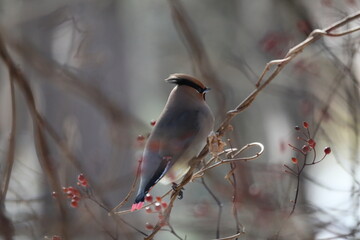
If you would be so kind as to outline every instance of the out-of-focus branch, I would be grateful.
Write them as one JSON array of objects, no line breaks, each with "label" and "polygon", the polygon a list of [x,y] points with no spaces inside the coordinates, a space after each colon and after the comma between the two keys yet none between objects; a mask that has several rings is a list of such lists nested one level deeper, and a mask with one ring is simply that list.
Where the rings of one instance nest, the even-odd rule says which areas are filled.
[{"label": "out-of-focus branch", "polygon": [[191,19],[188,15],[186,11],[180,1],[176,0],[169,0],[170,5],[173,19],[174,23],[177,28],[179,34],[182,39],[185,46],[187,48],[191,58],[193,61],[193,65],[197,71],[198,70],[201,75],[201,77],[203,80],[218,91],[215,94],[218,106],[218,110],[222,116],[225,112],[223,107],[225,104],[225,94],[223,90],[223,84],[220,82],[207,54],[206,50],[203,45],[191,22]]},{"label": "out-of-focus branch", "polygon": [[[0,56],[8,68],[15,82],[24,95],[28,105],[33,122],[34,130],[34,137],[36,145],[36,148],[40,163],[48,179],[53,190],[57,192],[61,192],[61,186],[58,177],[50,157],[48,147],[43,130],[43,126],[41,121],[39,120],[41,117],[37,110],[34,97],[31,89],[27,79],[23,73],[19,70],[11,57],[7,51],[2,35],[0,35]],[[62,236],[66,237],[67,235],[66,229],[67,217],[64,201],[63,197],[59,197],[57,201],[61,215]]]},{"label": "out-of-focus branch", "polygon": [[9,37],[3,37],[9,45],[9,47],[22,57],[24,61],[40,74],[46,77],[46,80],[50,81],[58,86],[65,88],[76,96],[83,98],[96,106],[98,111],[102,111],[107,118],[111,121],[112,126],[116,126],[116,130],[121,126],[127,125],[125,126],[148,127],[145,124],[130,112],[127,112],[122,109],[120,109],[118,105],[97,87],[86,83],[75,74],[68,70],[51,59],[47,58],[34,49],[29,43],[24,44]]},{"label": "out-of-focus branch", "polygon": [[217,221],[216,234],[216,238],[219,238],[220,236],[220,227],[222,211],[223,205],[221,201],[219,199],[213,192],[206,183],[204,179],[205,178],[201,178],[201,181],[204,187],[214,200],[218,206],[218,214]]},{"label": "out-of-focus branch", "polygon": [[8,147],[7,158],[5,164],[3,175],[1,182],[0,203],[0,234],[3,235],[6,240],[12,239],[14,232],[14,228],[12,223],[10,219],[6,216],[5,211],[5,201],[7,193],[11,175],[14,161],[16,138],[15,140],[16,130],[16,109],[15,94],[13,78],[12,72],[10,70],[9,74],[10,80],[10,86],[11,108],[11,129],[9,139],[9,143]]},{"label": "out-of-focus branch", "polygon": [[11,117],[11,130],[9,138],[9,142],[6,163],[3,174],[1,193],[0,205],[3,205],[5,200],[8,189],[11,174],[14,161],[15,147],[16,122],[16,108],[15,95],[13,79],[12,73],[10,71],[10,80],[11,112],[12,110]]}]

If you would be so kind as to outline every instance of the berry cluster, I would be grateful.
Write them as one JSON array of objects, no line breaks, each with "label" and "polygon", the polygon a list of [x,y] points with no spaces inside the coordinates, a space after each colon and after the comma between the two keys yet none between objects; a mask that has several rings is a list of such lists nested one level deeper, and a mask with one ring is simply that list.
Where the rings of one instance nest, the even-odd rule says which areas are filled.
[{"label": "berry cluster", "polygon": [[[82,197],[81,191],[77,188],[70,186],[68,187],[64,187],[62,188],[63,192],[70,201],[70,206],[74,208],[77,208]],[[82,173],[80,174],[79,174],[77,178],[78,180],[77,185],[83,187],[88,187],[88,181]],[[57,193],[53,191],[52,195],[55,199],[57,197]]]},{"label": "berry cluster", "polygon": [[71,207],[76,208],[79,206],[79,202],[81,199],[81,195],[79,190],[71,186],[67,187],[64,187],[62,188],[64,193],[66,194],[67,198],[71,199],[70,204]]},{"label": "berry cluster", "polygon": [[[289,144],[293,151],[299,154],[298,155],[302,156],[301,161],[298,160],[298,158],[294,157],[291,158],[291,162],[295,165],[295,167],[291,167],[285,164],[284,163],[285,172],[291,174],[297,178],[297,186],[294,200],[292,201],[293,205],[289,217],[294,213],[296,206],[299,194],[300,182],[300,178],[303,171],[307,166],[314,165],[322,161],[327,155],[331,153],[331,148],[327,147],[323,150],[324,154],[320,160],[317,160],[316,147],[316,142],[311,135],[309,130],[310,126],[308,122],[303,122],[302,127],[296,126],[295,129],[299,135],[296,139],[304,144],[301,149]],[[310,152],[312,152],[311,157],[312,158],[308,157]]]},{"label": "berry cluster", "polygon": [[[153,197],[152,195],[148,193],[145,198],[145,201],[151,203],[153,203],[153,207],[149,206],[145,208],[146,213],[154,213],[158,215],[159,223],[160,226],[162,227],[167,225],[168,224],[166,218],[165,220],[164,211],[168,206],[168,204],[162,200],[162,198],[158,196],[155,199],[156,199],[154,203],[153,202],[154,198]],[[150,230],[154,229],[154,225],[148,222],[147,221],[145,225],[146,229]]]},{"label": "berry cluster", "polygon": [[[323,150],[324,154],[322,158],[321,159],[316,161],[316,142],[311,136],[309,129],[310,126],[308,122],[303,122],[302,127],[296,126],[294,129],[302,135],[297,137],[297,140],[304,142],[304,144],[301,148],[301,149],[294,146],[290,144],[289,145],[294,151],[299,153],[305,157],[306,158],[308,153],[312,151],[314,152],[313,156],[313,160],[311,163],[307,163],[305,158],[304,166],[305,165],[309,165],[318,163],[324,159],[327,155],[331,153],[331,148],[327,147]],[[298,160],[296,157],[292,157],[291,160],[294,164],[298,164]]]},{"label": "berry cluster", "polygon": [[77,185],[80,186],[84,187],[88,187],[88,182],[84,175],[85,174],[80,173],[82,174],[79,174],[77,179],[78,179]]}]

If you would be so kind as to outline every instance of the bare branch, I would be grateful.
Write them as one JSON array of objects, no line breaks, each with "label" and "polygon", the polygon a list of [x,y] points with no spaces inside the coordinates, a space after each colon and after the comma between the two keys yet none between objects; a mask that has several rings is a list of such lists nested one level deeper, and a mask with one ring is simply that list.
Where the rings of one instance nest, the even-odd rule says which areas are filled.
[{"label": "bare branch", "polygon": [[8,189],[11,174],[13,165],[14,163],[15,145],[16,125],[16,103],[15,98],[14,83],[13,74],[14,73],[10,72],[10,83],[11,105],[11,112],[12,110],[11,117],[12,115],[11,124],[11,130],[9,138],[9,143],[8,148],[7,159],[4,172],[3,175],[1,192],[0,199],[0,205],[2,206],[4,203]]},{"label": "bare branch", "polygon": [[[43,130],[43,126],[39,120],[40,115],[37,110],[34,97],[31,89],[26,78],[20,70],[18,69],[10,56],[7,51],[5,44],[4,44],[2,35],[0,35],[0,56],[3,60],[7,66],[13,77],[15,82],[23,93],[27,101],[28,107],[30,111],[33,122],[34,128],[34,137],[36,145],[37,152],[39,159],[41,165],[50,182],[51,186],[55,192],[61,192],[61,186],[58,178],[57,173],[54,168],[50,157],[49,156],[49,150],[45,138]],[[57,202],[61,215],[62,231],[62,235],[66,237],[67,235],[66,229],[67,217],[64,200],[63,197],[59,197]]]}]

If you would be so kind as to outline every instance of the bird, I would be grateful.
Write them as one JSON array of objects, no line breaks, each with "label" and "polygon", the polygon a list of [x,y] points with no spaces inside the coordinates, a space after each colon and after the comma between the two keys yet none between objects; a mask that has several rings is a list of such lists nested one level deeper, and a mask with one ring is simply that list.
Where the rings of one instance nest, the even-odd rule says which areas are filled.
[{"label": "bird", "polygon": [[163,184],[167,184],[174,183],[183,177],[190,168],[189,163],[191,159],[197,156],[206,144],[207,138],[212,131],[214,126],[214,117],[212,112],[205,100],[205,94],[211,89],[206,87],[203,83],[194,77],[181,73],[176,73],[170,75],[165,81],[175,85],[169,96],[164,108],[146,142],[142,158],[140,169],[140,182],[135,200],[130,211],[140,210],[143,206],[145,197],[152,187],[159,182]]}]

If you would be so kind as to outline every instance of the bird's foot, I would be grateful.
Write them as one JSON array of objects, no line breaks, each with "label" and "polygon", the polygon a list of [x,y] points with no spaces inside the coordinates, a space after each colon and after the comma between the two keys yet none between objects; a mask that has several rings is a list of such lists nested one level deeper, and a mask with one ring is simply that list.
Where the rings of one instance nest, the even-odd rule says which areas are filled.
[{"label": "bird's foot", "polygon": [[[178,198],[179,200],[183,198],[183,190],[186,190],[182,187],[179,191],[177,195],[178,195]],[[178,191],[178,184],[174,182],[172,184],[172,188],[174,191]]]}]

